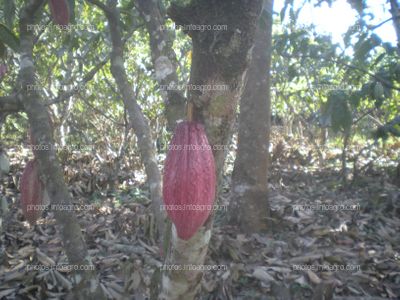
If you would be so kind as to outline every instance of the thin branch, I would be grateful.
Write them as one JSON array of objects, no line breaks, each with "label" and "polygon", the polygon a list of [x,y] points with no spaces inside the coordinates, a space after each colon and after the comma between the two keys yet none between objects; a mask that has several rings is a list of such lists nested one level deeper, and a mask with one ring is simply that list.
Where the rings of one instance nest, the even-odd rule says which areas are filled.
[{"label": "thin branch", "polygon": [[391,18],[387,19],[388,20],[383,21],[380,23],[376,25],[370,25],[366,27],[370,30],[374,30],[388,22],[394,19],[393,18],[392,16]]},{"label": "thin branch", "polygon": [[360,121],[365,117],[370,114],[376,109],[372,108],[370,109],[357,118],[353,123],[354,125],[358,123]]}]

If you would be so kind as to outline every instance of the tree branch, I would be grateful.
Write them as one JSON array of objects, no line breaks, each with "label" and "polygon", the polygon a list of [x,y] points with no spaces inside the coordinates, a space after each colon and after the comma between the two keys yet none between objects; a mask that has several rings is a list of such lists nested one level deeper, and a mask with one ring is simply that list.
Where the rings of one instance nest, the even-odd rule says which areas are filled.
[{"label": "tree branch", "polygon": [[393,17],[392,17],[388,19],[383,21],[380,23],[376,25],[371,25],[366,27],[370,30],[374,30],[380,27],[393,19]]},{"label": "tree branch", "polygon": [[[169,37],[165,22],[156,1],[140,0],[136,1],[136,6],[146,24],[150,39],[151,56],[153,65],[156,75],[156,79],[160,87],[162,96],[165,103],[165,112],[168,124],[167,126],[170,131],[175,127],[176,121],[184,117],[186,100],[184,95],[184,91],[178,89],[179,85],[178,74],[177,76],[178,62],[175,52],[172,47],[173,42]],[[162,69],[166,65],[170,68],[168,73],[163,71]]]}]

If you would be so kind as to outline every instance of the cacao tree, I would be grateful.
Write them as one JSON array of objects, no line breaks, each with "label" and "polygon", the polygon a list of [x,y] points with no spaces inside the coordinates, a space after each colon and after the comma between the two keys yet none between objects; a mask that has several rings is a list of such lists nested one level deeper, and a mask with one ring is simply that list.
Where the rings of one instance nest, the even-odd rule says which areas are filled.
[{"label": "cacao tree", "polygon": [[[241,0],[229,2],[192,0],[185,5],[172,4],[168,11],[169,15],[176,24],[183,26],[193,24],[222,24],[226,25],[227,30],[213,31],[198,31],[189,29],[185,31],[192,40],[193,45],[190,84],[196,86],[202,86],[207,85],[228,87],[223,90],[214,89],[199,91],[188,91],[188,101],[193,104],[193,120],[200,123],[204,124],[209,142],[213,150],[216,167],[217,185],[221,182],[221,178],[226,151],[218,151],[216,146],[227,145],[231,137],[237,104],[240,98],[248,65],[249,52],[253,44],[256,26],[261,9],[262,1],[251,1]],[[171,240],[165,261],[166,265],[203,265],[211,235],[213,216],[211,215],[203,226],[188,241],[180,239],[174,226],[172,226]],[[162,274],[160,299],[193,299],[199,290],[202,276],[202,272],[195,270],[168,270]]]},{"label": "cacao tree", "polygon": [[[30,86],[35,86],[35,71],[33,54],[34,42],[34,38],[32,32],[28,30],[28,25],[35,24],[35,18],[45,1],[41,0],[34,0],[27,4],[21,11],[19,27],[20,35],[20,74],[21,100],[24,109],[27,113],[32,133],[32,138],[43,151],[36,151],[35,154],[38,164],[39,173],[48,191],[52,204],[56,204],[64,206],[71,204],[71,199],[63,178],[63,174],[56,155],[48,115],[39,93],[34,89],[27,88]],[[92,265],[77,219],[74,212],[66,210],[55,210],[54,213],[57,221],[60,226],[65,249],[70,264],[79,265]],[[77,299],[94,298],[104,298],[97,279],[96,273],[84,271],[78,273],[73,277],[75,288],[74,292]]]},{"label": "cacao tree", "polygon": [[[203,265],[206,256],[214,219],[214,212],[207,207],[219,203],[224,161],[230,143],[236,117],[239,112],[238,149],[232,180],[230,216],[232,224],[249,234],[267,229],[268,204],[267,191],[270,98],[275,113],[294,128],[297,122],[310,132],[307,139],[317,148],[319,144],[314,131],[329,132],[329,143],[342,147],[342,169],[346,171],[351,161],[356,166],[357,156],[348,150],[360,133],[370,136],[365,128],[375,129],[374,142],[399,136],[399,65],[395,47],[380,40],[365,14],[356,24],[360,30],[346,32],[342,49],[329,36],[317,33],[314,28],[298,25],[297,20],[301,7],[290,0],[282,2],[285,8],[278,15],[274,37],[271,42],[272,1],[253,0],[211,1],[90,0],[86,1],[58,0],[38,1],[0,0],[0,140],[10,149],[17,145],[24,149],[28,143],[46,147],[91,144],[92,149],[82,155],[85,163],[75,162],[76,151],[33,151],[33,157],[21,179],[21,202],[26,219],[32,223],[39,215],[28,215],[27,205],[42,203],[41,191],[45,184],[54,204],[69,204],[76,192],[75,185],[78,180],[85,201],[100,201],[144,207],[152,212],[146,218],[154,229],[153,216],[157,217],[157,230],[165,245],[158,244],[165,265]],[[169,270],[162,273],[155,269],[149,290],[153,298],[170,299],[193,299],[199,291],[202,272],[195,270]],[[91,264],[81,230],[72,212],[55,212],[70,264]],[[182,210],[166,209],[171,221],[164,222],[164,213],[161,209],[161,166],[166,153],[165,144],[170,135],[166,128],[171,132],[176,128],[164,166],[164,205],[202,205],[203,209]],[[95,298],[98,293],[87,288],[92,279],[95,287],[99,287],[97,275],[85,272],[82,282],[79,274],[73,274],[75,294],[69,298]],[[147,237],[147,223],[137,228],[156,257],[156,266],[159,258],[152,233]],[[16,13],[24,11],[25,25],[40,27],[24,32],[16,27]],[[18,165],[4,164],[0,155],[0,171],[14,175]],[[118,244],[119,249],[134,257],[137,253],[136,246]],[[220,29],[195,30],[195,25],[225,25]],[[351,1],[361,15],[368,1]],[[174,30],[163,6],[171,4],[168,14],[182,30]],[[115,241],[101,239],[95,243],[113,248]],[[302,126],[287,130],[303,138]],[[68,191],[63,178],[62,169],[72,183]],[[75,173],[79,179],[71,178],[70,171],[75,169],[77,163],[80,170]],[[36,11],[29,9],[28,19],[23,8],[26,3]],[[269,95],[269,81],[273,81],[273,94]],[[398,21],[394,8],[392,12],[393,24]],[[385,6],[396,5],[396,1],[387,0]],[[129,291],[131,298],[142,291]],[[71,30],[62,29],[68,25],[77,25]],[[269,56],[272,51],[272,65],[269,71]],[[316,5],[334,0],[311,2]],[[291,19],[284,23],[286,11]],[[325,160],[321,150],[320,162]],[[185,116],[185,102],[189,113]],[[90,178],[86,187],[86,173]],[[48,29],[55,24],[58,29]]]}]

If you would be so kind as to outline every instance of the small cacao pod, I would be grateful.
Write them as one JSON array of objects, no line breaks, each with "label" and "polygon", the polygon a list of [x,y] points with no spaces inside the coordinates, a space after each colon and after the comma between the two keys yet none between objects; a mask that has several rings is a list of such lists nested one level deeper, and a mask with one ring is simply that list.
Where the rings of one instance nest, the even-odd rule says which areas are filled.
[{"label": "small cacao pod", "polygon": [[204,127],[200,123],[186,121],[178,124],[175,130],[168,152],[165,163],[163,179],[163,199],[166,209],[168,215],[174,224],[177,230],[178,237],[184,240],[189,240],[206,221],[211,212],[215,196],[215,187],[216,181],[214,157],[205,132]]},{"label": "small cacao pod", "polygon": [[21,198],[20,197],[22,211],[24,216],[28,222],[32,225],[36,223],[37,219],[40,218],[42,211],[40,205],[42,205],[44,193],[44,187],[42,182],[39,176],[38,165],[36,160],[30,160],[27,164],[22,175],[20,182],[20,186]]},{"label": "small cacao pod", "polygon": [[69,6],[67,0],[49,0],[50,9],[52,14],[53,20],[56,24],[61,26],[65,26],[69,24]]}]

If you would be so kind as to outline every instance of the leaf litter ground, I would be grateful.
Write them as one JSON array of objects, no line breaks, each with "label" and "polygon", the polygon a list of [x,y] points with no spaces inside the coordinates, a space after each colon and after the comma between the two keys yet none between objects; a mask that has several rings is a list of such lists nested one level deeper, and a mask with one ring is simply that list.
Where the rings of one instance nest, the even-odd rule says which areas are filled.
[{"label": "leaf litter ground", "polygon": [[[219,266],[216,270],[206,271],[202,283],[201,299],[376,299],[398,299],[400,291],[400,196],[398,178],[394,178],[385,170],[372,165],[344,188],[338,170],[332,167],[317,168],[309,152],[300,153],[291,147],[282,147],[273,159],[269,183],[271,212],[269,233],[247,235],[238,234],[236,228],[225,224],[227,211],[218,211],[208,254],[205,264]],[[107,188],[107,172],[92,159],[82,156],[70,161],[64,173],[75,204],[91,204],[90,209],[76,211],[94,264],[100,275],[102,288],[110,299],[147,299],[156,289],[157,274],[162,265],[160,252],[154,240],[152,228],[154,224],[143,174],[139,171],[132,175],[128,168],[122,170],[119,175],[121,189],[111,192]],[[2,192],[9,204],[10,210],[2,220],[2,231],[0,241],[0,299],[64,299],[71,290],[70,270],[51,267],[67,264],[59,233],[51,212],[47,212],[36,226],[30,227],[24,221],[19,206],[18,179],[24,167],[16,153],[12,160],[12,168],[8,177],[2,179]],[[224,191],[219,198],[220,204],[228,204],[230,179],[227,175],[224,180]],[[347,209],[335,206],[346,203]]]}]

